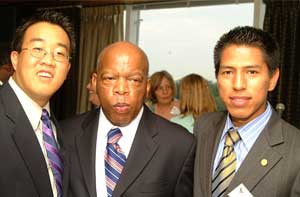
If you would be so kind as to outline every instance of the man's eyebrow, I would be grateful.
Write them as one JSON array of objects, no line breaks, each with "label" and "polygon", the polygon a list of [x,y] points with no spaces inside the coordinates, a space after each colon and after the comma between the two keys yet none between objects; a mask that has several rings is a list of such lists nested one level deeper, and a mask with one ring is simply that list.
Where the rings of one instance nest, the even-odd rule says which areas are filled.
[{"label": "man's eyebrow", "polygon": [[[41,42],[45,42],[45,40],[41,38],[33,38],[29,41],[32,42],[37,42],[35,41]],[[67,45],[62,43],[57,43],[58,46],[65,48],[68,50],[69,49]]]},{"label": "man's eyebrow", "polygon": [[220,67],[218,68],[222,69],[226,69],[235,68],[233,66],[225,65],[220,65]]},{"label": "man's eyebrow", "polygon": [[29,42],[36,42],[37,41],[44,42],[45,40],[41,38],[33,38],[29,40],[31,41]]},{"label": "man's eyebrow", "polygon": [[[242,68],[259,68],[262,66],[258,65],[254,64],[256,65],[250,65],[242,66]],[[224,65],[220,65],[220,68],[225,69],[223,68],[228,69],[232,68],[231,69],[235,68],[235,66]]]},{"label": "man's eyebrow", "polygon": [[249,66],[245,66],[245,68],[260,68],[262,66],[258,65],[247,65]]},{"label": "man's eyebrow", "polygon": [[57,45],[66,49],[69,50],[69,47],[65,44],[61,43],[57,43]]}]

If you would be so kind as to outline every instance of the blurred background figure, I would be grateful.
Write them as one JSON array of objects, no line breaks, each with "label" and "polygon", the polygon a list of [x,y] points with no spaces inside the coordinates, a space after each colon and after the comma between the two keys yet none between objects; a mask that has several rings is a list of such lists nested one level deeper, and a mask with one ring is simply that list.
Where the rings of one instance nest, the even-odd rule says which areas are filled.
[{"label": "blurred background figure", "polygon": [[98,107],[100,106],[100,102],[98,96],[96,92],[97,73],[96,69],[95,69],[91,72],[90,77],[90,78],[89,82],[86,87],[88,91],[89,95],[88,100],[89,98],[89,100],[92,104],[94,107]]},{"label": "blurred background figure", "polygon": [[12,76],[14,72],[14,70],[10,61],[11,60],[6,60],[8,61],[3,61],[0,66],[0,86],[4,84],[3,83],[7,82],[10,76]]},{"label": "blurred background figure", "polygon": [[166,71],[160,71],[152,74],[150,78],[150,85],[149,98],[151,102],[147,104],[149,105],[148,106],[152,112],[165,118],[166,119],[170,120],[171,118],[180,114],[179,106],[179,102],[175,97],[176,91],[175,87],[175,83],[172,76]]},{"label": "blurred background figure", "polygon": [[216,111],[216,104],[214,99],[210,92],[207,80],[201,76],[197,74],[189,74],[183,78],[180,82],[179,91],[180,104],[180,108],[181,114],[172,118],[171,117],[171,121],[179,124],[183,126],[187,129],[192,133],[193,133],[194,124],[194,120],[200,116],[205,112],[212,112]]}]

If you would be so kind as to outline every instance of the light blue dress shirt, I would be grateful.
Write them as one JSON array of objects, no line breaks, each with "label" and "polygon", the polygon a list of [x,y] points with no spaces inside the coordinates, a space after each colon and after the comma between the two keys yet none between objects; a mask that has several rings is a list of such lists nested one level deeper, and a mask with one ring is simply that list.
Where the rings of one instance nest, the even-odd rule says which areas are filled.
[{"label": "light blue dress shirt", "polygon": [[267,107],[264,113],[263,113],[245,125],[244,125],[240,127],[235,127],[232,122],[228,113],[226,122],[217,151],[216,156],[214,162],[213,173],[214,173],[219,162],[222,156],[225,140],[227,130],[232,127],[238,130],[241,140],[237,143],[235,144],[234,148],[237,157],[236,170],[238,170],[240,166],[246,157],[256,140],[263,130],[264,129],[272,114],[272,110],[270,105],[271,104],[267,103]]}]

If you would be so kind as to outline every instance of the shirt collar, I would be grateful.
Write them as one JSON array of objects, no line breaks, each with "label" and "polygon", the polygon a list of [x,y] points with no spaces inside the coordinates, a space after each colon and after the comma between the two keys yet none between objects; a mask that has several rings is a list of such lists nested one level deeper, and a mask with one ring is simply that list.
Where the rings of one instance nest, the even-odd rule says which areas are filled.
[{"label": "shirt collar", "polygon": [[[8,82],[14,91],[25,112],[26,115],[30,122],[33,129],[35,130],[38,128],[40,121],[42,113],[42,108],[25,93],[16,83],[12,77],[11,77]],[[50,106],[49,101],[43,108],[47,110],[50,116]]]},{"label": "shirt collar", "polygon": [[137,133],[132,131],[136,131],[140,121],[143,113],[144,108],[143,105],[138,114],[135,118],[135,119],[130,122],[130,124],[124,127],[121,127],[113,125],[107,118],[103,112],[102,108],[100,108],[99,123],[101,134],[101,136],[107,138],[107,135],[110,130],[114,128],[118,128],[121,130],[123,137],[134,135]]},{"label": "shirt collar", "polygon": [[[240,127],[236,127],[234,126],[228,112],[227,117],[225,127],[223,131],[221,139],[222,138],[224,138],[228,129],[232,127],[238,130],[240,136],[242,141],[246,143],[251,135],[247,135],[248,130],[258,124],[258,122],[259,122],[263,120],[263,122],[259,125],[264,127],[266,125],[267,121],[264,121],[269,119],[272,113],[271,105],[267,101],[267,106],[265,111],[257,117],[246,124]],[[246,145],[247,147],[247,142]],[[263,124],[265,125],[262,125]]]}]

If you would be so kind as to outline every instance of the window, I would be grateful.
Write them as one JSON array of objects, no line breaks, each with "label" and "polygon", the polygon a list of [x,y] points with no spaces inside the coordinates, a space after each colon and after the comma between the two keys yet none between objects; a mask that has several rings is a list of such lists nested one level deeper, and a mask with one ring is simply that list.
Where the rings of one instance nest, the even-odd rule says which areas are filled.
[{"label": "window", "polygon": [[177,80],[190,73],[196,73],[201,75],[211,81],[215,81],[213,58],[213,50],[216,43],[220,36],[234,27],[246,25],[253,26],[254,10],[254,2],[250,3],[230,4],[178,8],[142,10],[140,12],[139,46],[144,49],[149,58],[150,68],[150,75],[154,72],[161,70],[166,70],[171,73],[175,80]]}]

